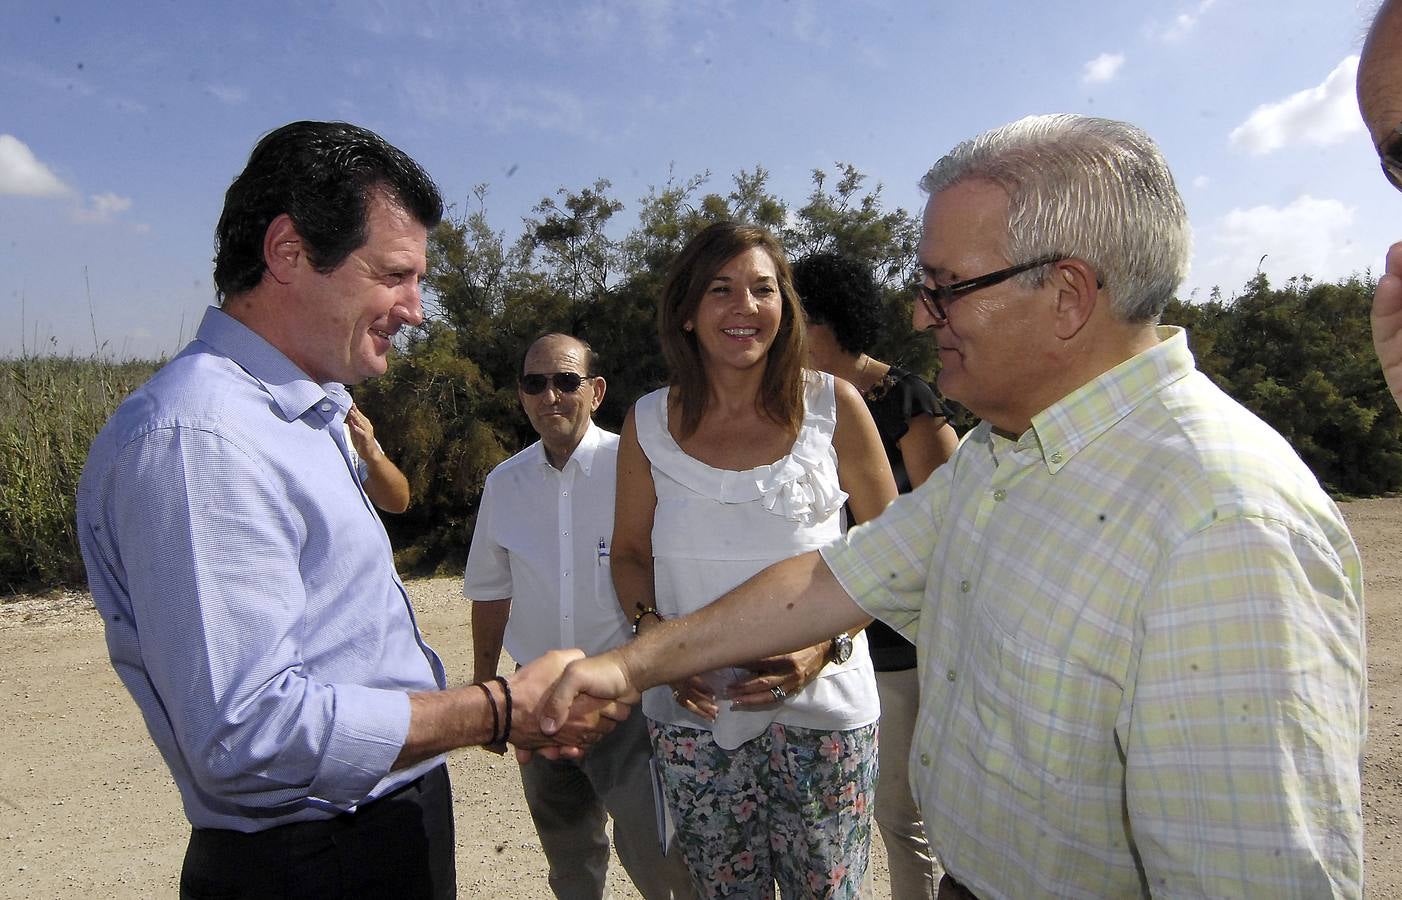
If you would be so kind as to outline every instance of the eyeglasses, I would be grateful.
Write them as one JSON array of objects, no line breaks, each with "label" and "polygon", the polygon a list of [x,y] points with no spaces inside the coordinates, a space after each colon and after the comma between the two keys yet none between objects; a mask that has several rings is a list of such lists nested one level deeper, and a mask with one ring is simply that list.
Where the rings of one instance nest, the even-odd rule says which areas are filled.
[{"label": "eyeglasses", "polygon": [[1377,146],[1382,171],[1390,183],[1397,189],[1402,190],[1402,124],[1399,124],[1387,138]]},{"label": "eyeglasses", "polygon": [[579,389],[584,380],[590,377],[571,372],[558,372],[550,374],[527,374],[520,376],[519,383],[521,390],[528,395],[537,395],[545,391],[547,384],[551,385],[560,393],[573,393]]},{"label": "eyeglasses", "polygon": [[1003,282],[1014,276],[1038,267],[1062,261],[1070,257],[1052,256],[1038,259],[973,278],[946,285],[928,286],[923,279],[918,279],[913,288],[917,297],[925,306],[927,312],[937,323],[948,322],[947,308],[958,298],[968,293]]}]

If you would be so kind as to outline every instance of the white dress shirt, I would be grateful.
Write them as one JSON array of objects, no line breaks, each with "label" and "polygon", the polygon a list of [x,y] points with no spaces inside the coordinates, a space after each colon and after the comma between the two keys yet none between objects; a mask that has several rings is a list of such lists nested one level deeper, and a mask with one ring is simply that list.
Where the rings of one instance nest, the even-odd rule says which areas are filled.
[{"label": "white dress shirt", "polygon": [[591,656],[629,641],[632,632],[617,600],[611,577],[609,550],[613,530],[618,436],[591,424],[561,471],[551,466],[539,441],[497,466],[486,481],[466,568],[464,595],[474,601],[513,600],[503,644],[514,661],[524,665],[552,649],[579,647]]}]

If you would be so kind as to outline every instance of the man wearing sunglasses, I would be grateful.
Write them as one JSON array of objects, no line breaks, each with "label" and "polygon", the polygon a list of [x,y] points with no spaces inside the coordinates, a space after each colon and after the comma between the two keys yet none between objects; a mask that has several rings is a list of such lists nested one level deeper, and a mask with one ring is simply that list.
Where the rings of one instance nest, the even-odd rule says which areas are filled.
[{"label": "man wearing sunglasses", "polygon": [[1164,896],[1358,897],[1362,891],[1360,770],[1366,716],[1361,563],[1337,507],[1282,438],[1196,371],[1183,329],[1156,324],[1187,267],[1190,241],[1186,211],[1166,164],[1150,137],[1127,123],[1065,115],[1026,118],[958,145],[928,172],[914,321],[940,348],[939,390],[983,419],[921,488],[894,501],[881,516],[825,548],[777,564],[691,617],[664,623],[616,652],[570,664],[550,703],[570,701],[577,691],[615,698],[698,671],[799,647],[876,616],[918,644],[921,698],[910,768],[933,850],[947,869],[941,897]]},{"label": "man wearing sunglasses", "polygon": [[[1402,191],[1402,1],[1386,0],[1379,9],[1361,54],[1357,77],[1357,95],[1361,113],[1379,154],[1383,174],[1394,187]],[[1388,385],[1398,405],[1402,407],[1402,241],[1389,247],[1383,276],[1378,280],[1372,311],[1372,325],[1375,347]]]},{"label": "man wearing sunglasses", "polygon": [[[540,440],[496,467],[486,480],[466,567],[464,593],[471,602],[475,682],[495,677],[503,644],[517,664],[526,664],[552,650],[578,647],[596,654],[626,643],[633,634],[613,591],[609,550],[613,531],[618,437],[591,421],[606,393],[597,355],[584,340],[553,332],[537,338],[525,352],[517,397]],[[598,900],[606,893],[610,843],[604,826],[612,816],[614,844],[625,870],[645,899],[692,897],[688,873],[677,849],[664,858],[660,850],[650,768],[651,747],[642,713],[638,710],[580,760],[532,758],[520,770],[526,799],[549,866],[549,882],[557,898]]]}]

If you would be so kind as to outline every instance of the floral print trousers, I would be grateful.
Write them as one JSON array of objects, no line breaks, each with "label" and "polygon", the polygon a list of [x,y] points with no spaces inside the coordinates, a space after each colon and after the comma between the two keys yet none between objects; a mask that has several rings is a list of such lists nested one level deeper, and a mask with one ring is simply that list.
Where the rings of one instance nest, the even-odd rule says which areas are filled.
[{"label": "floral print trousers", "polygon": [[814,730],[772,723],[766,732],[730,752],[716,745],[709,731],[650,721],[649,727],[677,837],[695,883],[704,897],[773,900],[776,879],[783,898],[858,898],[867,865],[872,827],[872,806],[878,775],[876,724],[844,731]]}]

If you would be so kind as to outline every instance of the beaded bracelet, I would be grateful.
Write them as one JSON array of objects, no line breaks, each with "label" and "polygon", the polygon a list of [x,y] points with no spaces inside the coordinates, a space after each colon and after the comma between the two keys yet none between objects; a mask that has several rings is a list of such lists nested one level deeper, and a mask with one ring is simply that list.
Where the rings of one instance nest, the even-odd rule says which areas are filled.
[{"label": "beaded bracelet", "polygon": [[632,624],[632,632],[636,637],[639,633],[639,628],[641,620],[644,616],[651,615],[656,616],[660,622],[662,618],[658,610],[652,605],[642,609],[634,616]]}]

